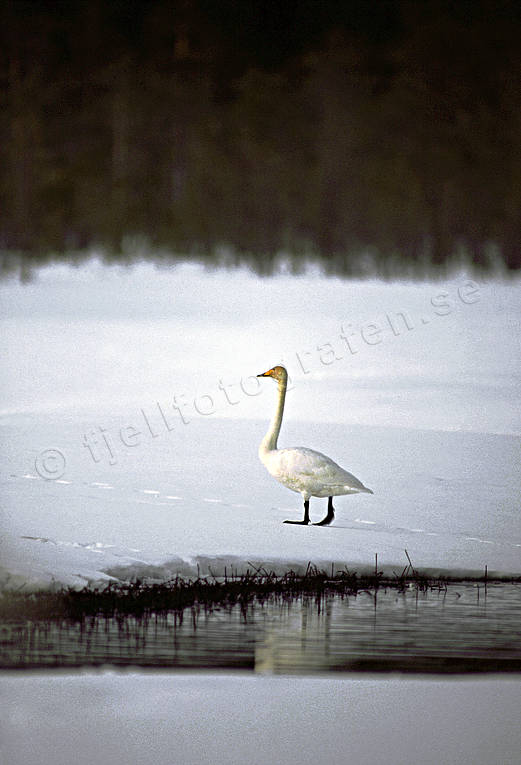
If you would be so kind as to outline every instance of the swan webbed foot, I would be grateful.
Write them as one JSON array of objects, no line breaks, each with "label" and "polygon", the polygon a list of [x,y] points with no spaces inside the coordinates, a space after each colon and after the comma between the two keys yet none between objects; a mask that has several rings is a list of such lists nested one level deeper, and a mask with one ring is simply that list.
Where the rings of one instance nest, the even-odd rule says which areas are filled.
[{"label": "swan webbed foot", "polygon": [[307,525],[310,523],[309,512],[309,500],[304,500],[304,517],[302,521],[288,520],[284,521],[284,523],[294,524],[299,525]]},{"label": "swan webbed foot", "polygon": [[330,517],[329,518],[329,515],[323,519],[319,522],[316,522],[311,525],[320,526],[325,526],[330,525],[334,518],[334,516]]},{"label": "swan webbed foot", "polygon": [[329,497],[328,506],[328,511],[326,516],[319,522],[312,524],[318,526],[326,526],[331,524],[335,517],[334,508],[332,502],[332,497]]}]

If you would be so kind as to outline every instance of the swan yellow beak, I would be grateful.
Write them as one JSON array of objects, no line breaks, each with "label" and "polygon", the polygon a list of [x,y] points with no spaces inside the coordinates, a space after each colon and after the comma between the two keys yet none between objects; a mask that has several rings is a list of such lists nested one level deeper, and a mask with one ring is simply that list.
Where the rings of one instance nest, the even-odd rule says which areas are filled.
[{"label": "swan yellow beak", "polygon": [[272,376],[274,370],[272,369],[269,370],[263,373],[257,375],[257,377],[259,377]]}]

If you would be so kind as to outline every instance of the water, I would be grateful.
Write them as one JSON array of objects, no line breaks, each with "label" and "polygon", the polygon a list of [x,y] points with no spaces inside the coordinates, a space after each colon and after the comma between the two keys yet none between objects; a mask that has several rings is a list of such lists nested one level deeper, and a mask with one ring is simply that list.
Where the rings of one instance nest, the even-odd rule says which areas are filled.
[{"label": "water", "polygon": [[79,623],[53,621],[6,623],[1,630],[1,663],[4,668],[64,668],[107,665],[153,667],[176,669],[243,669],[280,674],[351,671],[462,672],[521,671],[521,643],[519,639],[519,623],[521,615],[521,585],[460,583],[438,591],[381,590],[376,593],[362,592],[355,596],[339,597],[278,599],[206,610],[193,608],[180,613],[154,614],[147,617],[87,618]]}]

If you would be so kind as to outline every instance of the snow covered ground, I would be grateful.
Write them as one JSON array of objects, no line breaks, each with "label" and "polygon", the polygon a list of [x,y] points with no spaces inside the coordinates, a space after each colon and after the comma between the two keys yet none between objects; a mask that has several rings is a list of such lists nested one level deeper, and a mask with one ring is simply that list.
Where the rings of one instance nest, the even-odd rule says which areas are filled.
[{"label": "snow covered ground", "polygon": [[[519,326],[521,287],[518,283],[480,283],[462,274],[440,283],[344,282],[314,274],[260,280],[246,271],[210,272],[191,264],[163,270],[146,263],[126,270],[92,261],[76,269],[69,266],[46,267],[29,284],[2,283],[2,407],[0,581],[7,587],[74,584],[116,576],[167,577],[180,573],[248,566],[247,561],[283,566],[326,562],[373,568],[375,552],[380,567],[400,570],[406,565],[405,548],[418,568],[521,573]],[[324,452],[360,478],[375,494],[336,498],[336,524],[326,528],[288,526],[282,520],[302,517],[301,499],[272,480],[257,459],[257,448],[271,414],[275,392],[272,380],[257,380],[254,375],[282,361],[292,376],[280,445],[306,445]],[[325,515],[325,501],[311,500],[312,520]]]},{"label": "snow covered ground", "polygon": [[[265,563],[282,560],[285,564],[330,561],[359,570],[362,563],[373,567],[376,552],[379,566],[399,570],[406,565],[405,548],[416,566],[438,570],[455,569],[521,572],[521,544],[518,479],[512,468],[518,457],[519,441],[511,436],[407,430],[289,422],[283,437],[299,444],[309,437],[350,466],[376,493],[336,498],[337,517],[332,527],[297,527],[281,523],[285,519],[302,517],[301,499],[272,480],[258,460],[255,447],[265,424],[254,421],[225,420],[197,421],[112,464],[95,464],[81,444],[81,430],[41,422],[41,434],[31,425],[29,447],[16,432],[21,418],[15,417],[9,440],[18,457],[3,464],[4,526],[10,534],[2,540],[3,581],[11,574],[10,585],[62,582],[80,584],[112,574],[124,578],[131,576],[165,578],[195,571],[198,562],[203,573],[247,566],[247,561]],[[41,479],[31,465],[50,433],[68,459],[64,477],[55,481]],[[320,519],[325,512],[325,500],[311,499],[311,518]],[[480,483],[493,466],[493,479]]]},{"label": "snow covered ground", "polygon": [[[2,355],[0,430],[0,585],[7,588],[55,586],[137,576],[165,579],[178,573],[217,573],[259,563],[283,569],[312,562],[373,568],[376,552],[380,569],[403,570],[406,548],[416,568],[450,571],[521,573],[520,406],[521,356],[519,352],[521,284],[479,281],[462,274],[434,283],[342,282],[316,273],[259,280],[247,271],[210,271],[188,264],[162,270],[146,263],[125,269],[93,260],[77,268],[64,265],[42,268],[31,283],[3,282],[0,286],[0,351]],[[336,763],[471,762],[477,765],[516,764],[521,743],[517,721],[521,690],[518,678],[494,677],[461,680],[354,677],[305,677],[103,672],[88,674],[1,674],[0,689],[3,710],[0,757],[8,765],[39,763],[204,763]],[[291,378],[280,445],[307,445],[325,452],[361,479],[375,494],[337,498],[335,525],[325,528],[283,525],[283,519],[302,517],[301,499],[275,482],[260,464],[256,451],[271,414],[275,391],[271,380],[257,381],[254,375],[281,361],[288,367]],[[325,501],[311,500],[312,520],[323,517]]]},{"label": "snow covered ground", "polygon": [[468,678],[464,680],[414,678],[386,679],[364,676],[313,678],[196,674],[105,674],[0,676],[0,690],[4,712],[0,749],[4,765],[58,765],[104,763],[108,765],[144,764],[222,765],[283,763],[287,765],[326,762],[335,765],[353,761],[360,765],[418,763],[425,765],[468,763],[475,765],[518,765],[521,746],[521,731],[518,718],[521,701],[521,683],[518,678]]}]

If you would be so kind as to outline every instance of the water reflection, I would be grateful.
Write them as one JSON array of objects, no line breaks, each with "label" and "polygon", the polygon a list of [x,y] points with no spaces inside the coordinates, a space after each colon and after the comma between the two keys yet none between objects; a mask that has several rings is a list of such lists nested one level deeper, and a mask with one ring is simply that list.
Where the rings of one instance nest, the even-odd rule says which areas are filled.
[{"label": "water reflection", "polygon": [[180,613],[156,614],[143,618],[90,618],[78,623],[48,621],[4,624],[0,631],[1,667],[8,668],[67,667],[108,665],[165,667],[179,669],[212,668],[235,668],[274,673],[302,673],[344,671],[407,671],[426,672],[521,671],[521,649],[518,632],[521,601],[521,589],[516,585],[493,585],[459,584],[442,591],[381,591],[377,594],[363,593],[351,597],[329,596],[325,598],[300,597],[290,601],[273,598],[265,602],[206,611],[194,609]]}]

